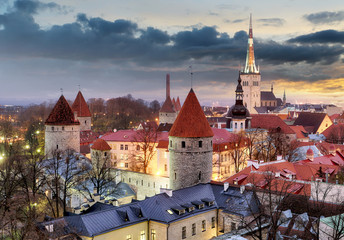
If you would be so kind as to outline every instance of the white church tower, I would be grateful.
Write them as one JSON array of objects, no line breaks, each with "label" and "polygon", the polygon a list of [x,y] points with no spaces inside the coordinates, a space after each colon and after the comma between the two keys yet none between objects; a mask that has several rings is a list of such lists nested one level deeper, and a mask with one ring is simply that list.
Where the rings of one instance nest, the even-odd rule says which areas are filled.
[{"label": "white church tower", "polygon": [[62,152],[68,149],[71,149],[77,152],[80,152],[80,123],[75,117],[72,109],[62,94],[45,122],[45,154],[47,158],[53,157],[53,154],[57,152]]},{"label": "white church tower", "polygon": [[251,113],[256,113],[255,107],[261,107],[261,75],[259,70],[260,69],[256,67],[254,53],[253,35],[252,24],[252,15],[250,15],[250,20],[249,33],[247,53],[245,65],[243,71],[240,72],[240,77],[242,81],[242,86],[244,93],[243,97],[244,105],[249,111]]}]

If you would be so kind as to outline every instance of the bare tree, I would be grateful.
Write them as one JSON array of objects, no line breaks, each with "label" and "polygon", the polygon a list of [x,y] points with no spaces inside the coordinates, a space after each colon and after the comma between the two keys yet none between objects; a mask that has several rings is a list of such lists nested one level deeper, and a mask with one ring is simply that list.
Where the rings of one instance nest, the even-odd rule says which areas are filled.
[{"label": "bare tree", "polygon": [[247,138],[243,132],[242,132],[238,134],[236,139],[231,145],[230,150],[230,154],[231,158],[233,161],[236,173],[240,171],[245,165],[246,160],[248,155],[248,151],[247,147],[249,139]]},{"label": "bare tree", "polygon": [[[96,193],[102,195],[106,193],[107,194],[113,193],[115,191],[116,183],[116,175],[117,171],[111,167],[111,163],[110,154],[102,151],[92,150],[92,168],[84,173],[81,177],[89,180],[84,180],[79,183],[81,191],[87,193],[89,197],[92,197],[92,190],[96,190]],[[91,183],[92,189],[89,189],[89,183]]]},{"label": "bare tree", "polygon": [[131,158],[134,165],[134,167],[138,167],[142,172],[147,173],[149,165],[153,158],[156,154],[155,148],[157,144],[158,136],[158,132],[154,128],[149,125],[149,126],[140,130],[137,130],[136,133],[131,140],[131,142],[135,148],[133,152],[130,157]]}]

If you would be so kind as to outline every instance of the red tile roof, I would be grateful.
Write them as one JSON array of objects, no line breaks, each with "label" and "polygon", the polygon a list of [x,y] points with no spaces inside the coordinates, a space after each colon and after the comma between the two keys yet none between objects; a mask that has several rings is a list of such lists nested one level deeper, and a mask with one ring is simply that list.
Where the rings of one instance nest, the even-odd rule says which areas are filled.
[{"label": "red tile roof", "polygon": [[177,97],[176,104],[176,111],[180,111],[181,109],[181,105],[179,97]]},{"label": "red tile roof", "polygon": [[79,91],[72,106],[72,110],[75,112],[77,112],[77,116],[80,117],[90,117],[92,116],[87,104],[81,92]]},{"label": "red tile roof", "polygon": [[197,98],[192,88],[191,89],[183,105],[181,110],[176,119],[169,133],[169,136],[182,137],[211,137],[214,135],[206,118]]},{"label": "red tile roof", "polygon": [[79,121],[74,118],[74,114],[73,111],[63,95],[61,95],[61,96],[54,107],[52,111],[45,122],[46,125],[80,125]]},{"label": "red tile roof", "polygon": [[174,113],[175,112],[171,98],[168,95],[163,105],[160,110],[160,112]]},{"label": "red tile roof", "polygon": [[318,130],[321,124],[324,120],[327,114],[325,113],[317,113],[305,112],[301,112],[296,120],[295,119],[294,125],[301,125],[305,127],[305,129],[309,131],[309,132],[316,133]]},{"label": "red tile roof", "polygon": [[97,133],[96,133],[91,130],[87,130],[85,131],[81,131],[80,134],[80,145],[86,145],[90,144],[96,140],[99,136],[101,134]]},{"label": "red tile roof", "polygon": [[297,139],[306,138],[308,138],[303,134],[307,134],[307,132],[304,128],[303,126],[299,125],[295,126],[289,126],[296,134]]},{"label": "red tile roof", "polygon": [[295,134],[295,132],[279,117],[275,115],[269,114],[252,114],[251,127],[254,128],[260,128],[265,129],[271,131],[271,130],[275,130],[279,127],[280,128],[282,133],[287,134]]},{"label": "red tile roof", "polygon": [[340,123],[336,124],[333,124],[328,128],[324,131],[322,133],[326,138],[326,139],[331,141],[332,140],[339,140],[344,139],[344,124]]},{"label": "red tile roof", "polygon": [[[125,142],[131,142],[135,140],[136,138],[137,131],[135,130],[121,130],[114,132],[110,132],[106,134],[102,137],[100,137],[106,141]],[[159,141],[163,140],[168,141],[168,132],[157,132],[157,141]]]},{"label": "red tile roof", "polygon": [[112,149],[111,148],[108,143],[104,140],[100,138],[96,140],[91,147],[91,149],[96,150],[104,151],[108,151]]}]

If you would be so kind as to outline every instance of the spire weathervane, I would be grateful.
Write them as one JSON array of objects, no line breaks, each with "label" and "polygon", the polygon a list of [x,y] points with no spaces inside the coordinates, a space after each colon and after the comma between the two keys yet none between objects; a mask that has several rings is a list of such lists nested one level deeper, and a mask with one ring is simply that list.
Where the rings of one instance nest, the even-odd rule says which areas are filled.
[{"label": "spire weathervane", "polygon": [[62,96],[63,94],[63,88],[60,88],[61,94]]},{"label": "spire weathervane", "polygon": [[190,65],[189,68],[190,74],[191,88],[193,87],[193,74],[192,65]]}]

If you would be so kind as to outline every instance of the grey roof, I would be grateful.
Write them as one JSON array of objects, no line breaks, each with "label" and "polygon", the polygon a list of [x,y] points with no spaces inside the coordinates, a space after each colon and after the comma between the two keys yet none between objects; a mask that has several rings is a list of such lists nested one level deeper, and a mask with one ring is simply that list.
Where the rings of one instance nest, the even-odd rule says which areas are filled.
[{"label": "grey roof", "polygon": [[273,92],[269,91],[261,91],[261,101],[271,101],[276,100],[277,102],[277,100]]},{"label": "grey roof", "polygon": [[[161,222],[166,224],[193,216],[207,211],[211,211],[217,209],[221,209],[232,214],[243,216],[248,216],[258,212],[259,207],[259,203],[256,199],[253,191],[245,191],[240,194],[240,188],[236,187],[230,187],[225,193],[223,190],[223,185],[219,185],[212,183],[200,184],[190,187],[173,191],[171,197],[165,193],[158,194],[152,197],[147,198],[142,201],[135,201],[129,204],[116,207],[103,208],[103,206],[96,206],[94,211],[90,213],[74,216],[65,217],[66,222],[68,222],[70,227],[77,230],[81,235],[91,237],[144,221],[151,220]],[[195,206],[195,210],[187,211],[189,206]],[[196,207],[198,204],[204,204],[203,208]],[[185,209],[185,212],[181,211]],[[208,203],[213,202],[213,204]]]}]

